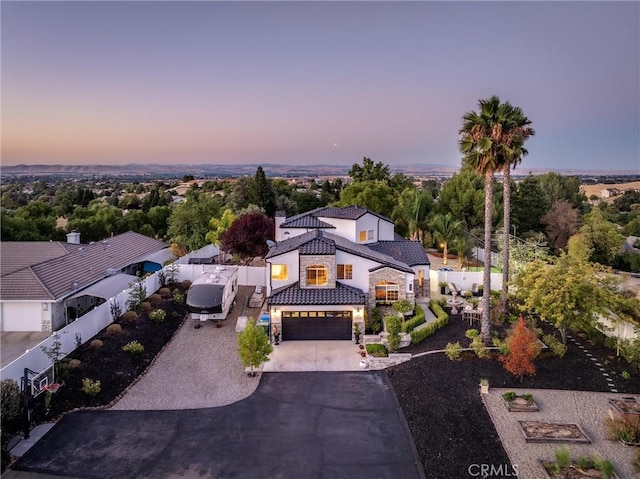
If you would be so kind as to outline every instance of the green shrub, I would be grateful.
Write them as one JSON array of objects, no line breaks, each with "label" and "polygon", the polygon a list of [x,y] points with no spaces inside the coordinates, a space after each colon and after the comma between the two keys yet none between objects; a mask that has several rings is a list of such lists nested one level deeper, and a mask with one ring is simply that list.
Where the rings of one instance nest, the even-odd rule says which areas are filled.
[{"label": "green shrub", "polygon": [[158,293],[154,293],[147,298],[147,300],[151,305],[155,305],[161,302],[162,300],[162,296]]},{"label": "green shrub", "polygon": [[84,378],[82,382],[82,390],[85,394],[89,395],[94,396],[100,393],[101,389],[101,384],[99,380],[95,381],[88,378]]},{"label": "green shrub", "polygon": [[118,335],[122,333],[122,328],[120,324],[111,324],[106,328],[106,333],[111,336],[113,336]]},{"label": "green shrub", "polygon": [[185,300],[185,298],[184,294],[183,294],[178,291],[177,291],[173,293],[173,300],[175,304],[183,304]]},{"label": "green shrub", "polygon": [[430,300],[429,305],[432,312],[436,315],[436,319],[432,322],[428,323],[425,327],[415,330],[411,332],[411,340],[413,344],[418,344],[448,323],[449,317],[436,300]]},{"label": "green shrub", "polygon": [[382,329],[382,316],[379,308],[373,308],[367,316],[365,320],[365,328],[369,330],[374,334],[378,334]]},{"label": "green shrub", "polygon": [[134,311],[131,311],[133,310],[125,312],[122,316],[122,320],[125,321],[132,322],[138,319],[138,313]]},{"label": "green shrub", "polygon": [[451,360],[459,360],[462,348],[462,347],[459,342],[455,342],[457,343],[448,343],[445,348],[445,353],[447,357]]},{"label": "green shrub", "polygon": [[506,341],[500,340],[499,338],[495,337],[493,338],[492,339],[492,344],[499,349],[500,354],[506,357],[509,353],[509,347]]},{"label": "green shrub", "polygon": [[377,343],[367,343],[366,346],[366,350],[369,355],[376,357],[387,357],[388,353],[387,349],[383,344]]},{"label": "green shrub", "polygon": [[570,464],[570,457],[568,447],[564,446],[555,450],[555,459],[559,467],[567,468]]},{"label": "green shrub", "polygon": [[488,355],[488,351],[486,346],[483,341],[481,336],[477,336],[473,338],[470,344],[470,348],[474,351],[478,358],[483,358]]},{"label": "green shrub", "polygon": [[122,351],[135,355],[142,354],[144,351],[144,347],[139,341],[135,340],[133,340],[128,343],[122,347]]},{"label": "green shrub", "polygon": [[511,402],[515,400],[517,396],[516,392],[514,391],[508,391],[503,394],[503,399],[508,402]]},{"label": "green shrub", "polygon": [[393,352],[397,351],[400,345],[401,341],[400,333],[401,331],[401,325],[402,321],[401,318],[396,315],[387,315],[385,318],[386,329],[388,333],[387,340],[387,346],[389,351]]},{"label": "green shrub", "polygon": [[416,305],[415,310],[416,314],[413,318],[402,323],[402,332],[406,333],[410,333],[412,331],[418,326],[426,322],[425,313],[423,309],[420,306]]},{"label": "green shrub", "polygon": [[543,341],[549,348],[555,356],[560,357],[564,357],[567,351],[567,346],[550,334],[543,336]]},{"label": "green shrub", "polygon": [[470,329],[465,332],[465,336],[470,339],[474,339],[474,338],[478,337],[479,333],[480,332],[476,329]]},{"label": "green shrub", "polygon": [[11,379],[5,379],[0,382],[0,403],[1,405],[0,412],[3,435],[5,433],[12,434],[17,432],[20,426],[20,420],[22,416],[22,396],[20,388],[17,382]]},{"label": "green shrub", "polygon": [[160,309],[156,309],[149,314],[150,319],[154,322],[159,324],[163,322],[166,318],[166,313],[165,311]]},{"label": "green shrub", "polygon": [[533,402],[533,395],[530,393],[523,393],[521,397],[530,404],[531,403]]}]

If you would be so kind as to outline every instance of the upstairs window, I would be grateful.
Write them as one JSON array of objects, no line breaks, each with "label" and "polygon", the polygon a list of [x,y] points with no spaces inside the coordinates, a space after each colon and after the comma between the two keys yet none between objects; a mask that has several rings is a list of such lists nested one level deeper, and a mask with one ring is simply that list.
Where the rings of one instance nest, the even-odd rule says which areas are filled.
[{"label": "upstairs window", "polygon": [[359,232],[359,241],[366,241],[367,236],[367,232],[364,230],[363,230]]},{"label": "upstairs window", "polygon": [[352,265],[350,264],[338,264],[337,267],[337,279],[348,280],[352,279]]},{"label": "upstairs window", "polygon": [[367,233],[367,239],[369,240],[373,240],[374,238],[374,230],[368,230]]},{"label": "upstairs window", "polygon": [[311,285],[320,286],[327,285],[327,270],[326,266],[318,265],[313,265],[306,268],[307,281],[307,285]]},{"label": "upstairs window", "polygon": [[273,280],[287,280],[288,278],[287,265],[285,264],[272,264],[271,271],[271,276]]}]

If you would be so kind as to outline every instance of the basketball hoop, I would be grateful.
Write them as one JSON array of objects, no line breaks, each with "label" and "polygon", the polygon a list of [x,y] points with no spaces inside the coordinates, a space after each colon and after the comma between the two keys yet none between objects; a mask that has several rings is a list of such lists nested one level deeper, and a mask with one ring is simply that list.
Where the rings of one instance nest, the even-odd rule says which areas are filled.
[{"label": "basketball hoop", "polygon": [[53,394],[56,393],[61,386],[61,384],[59,383],[52,383],[47,385],[42,388],[43,390]]}]

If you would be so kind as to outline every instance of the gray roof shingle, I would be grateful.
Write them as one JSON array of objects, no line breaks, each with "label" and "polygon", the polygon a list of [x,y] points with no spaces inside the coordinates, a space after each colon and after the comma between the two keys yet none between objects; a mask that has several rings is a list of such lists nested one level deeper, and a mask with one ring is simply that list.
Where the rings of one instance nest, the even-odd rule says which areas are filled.
[{"label": "gray roof shingle", "polygon": [[334,241],[323,237],[320,230],[320,236],[309,241],[301,245],[298,250],[300,255],[331,255],[335,254],[336,248]]},{"label": "gray roof shingle", "polygon": [[280,228],[335,228],[335,226],[320,220],[312,216],[304,216],[299,218],[293,218],[284,222],[280,226]]},{"label": "gray roof shingle", "polygon": [[428,256],[420,241],[400,240],[395,241],[382,241],[368,245],[368,247],[375,251],[386,254],[404,262],[410,266],[421,265],[429,265],[430,263]]},{"label": "gray roof shingle", "polygon": [[362,304],[366,304],[366,295],[359,289],[342,284],[338,282],[335,288],[300,288],[297,283],[274,290],[272,292],[268,300],[268,305],[333,305]]}]

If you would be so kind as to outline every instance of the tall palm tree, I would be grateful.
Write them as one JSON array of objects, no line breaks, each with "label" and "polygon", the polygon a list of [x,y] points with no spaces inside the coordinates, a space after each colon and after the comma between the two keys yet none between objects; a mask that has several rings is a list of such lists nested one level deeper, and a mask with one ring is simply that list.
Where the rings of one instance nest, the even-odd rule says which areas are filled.
[{"label": "tall palm tree", "polygon": [[[463,115],[462,127],[459,132],[461,136],[459,143],[460,150],[463,155],[463,162],[474,168],[478,173],[484,176],[485,182],[485,204],[484,247],[485,251],[484,260],[481,335],[485,342],[490,341],[490,297],[491,275],[491,245],[494,173],[504,169],[505,163],[509,163],[515,156],[512,148],[519,136],[515,134],[514,108],[509,102],[501,103],[499,97],[494,95],[490,98],[478,102],[479,112],[472,111]],[[521,154],[523,140],[519,150]]]},{"label": "tall palm tree", "polygon": [[511,226],[511,220],[510,216],[511,210],[511,197],[510,172],[512,167],[514,168],[522,161],[522,157],[526,156],[528,152],[524,147],[524,142],[530,137],[535,135],[535,131],[530,127],[531,121],[524,115],[522,110],[518,107],[513,107],[506,101],[509,123],[503,131],[504,150],[505,160],[503,166],[503,223],[504,227],[503,244],[503,274],[501,298],[502,299],[503,315],[508,316],[508,298],[510,246],[509,242],[509,238]]},{"label": "tall palm tree", "polygon": [[455,219],[451,213],[445,214],[438,214],[433,217],[431,225],[435,239],[443,244],[443,265],[447,265],[448,249],[448,244],[456,239],[460,234],[462,230],[462,222]]}]

